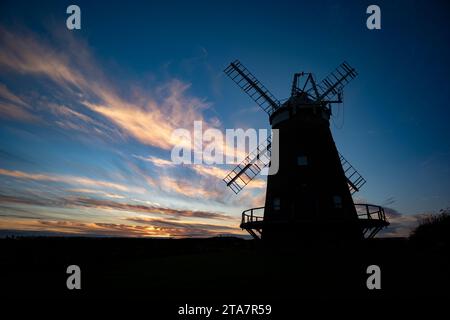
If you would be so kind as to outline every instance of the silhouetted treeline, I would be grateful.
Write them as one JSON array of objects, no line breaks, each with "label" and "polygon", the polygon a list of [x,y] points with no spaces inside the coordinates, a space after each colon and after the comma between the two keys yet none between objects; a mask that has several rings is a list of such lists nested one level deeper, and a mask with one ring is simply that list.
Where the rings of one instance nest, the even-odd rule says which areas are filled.
[{"label": "silhouetted treeline", "polygon": [[432,246],[439,246],[450,247],[450,208],[440,210],[440,213],[435,215],[431,215],[423,219],[418,227],[411,233],[410,239],[413,243],[421,245]]}]

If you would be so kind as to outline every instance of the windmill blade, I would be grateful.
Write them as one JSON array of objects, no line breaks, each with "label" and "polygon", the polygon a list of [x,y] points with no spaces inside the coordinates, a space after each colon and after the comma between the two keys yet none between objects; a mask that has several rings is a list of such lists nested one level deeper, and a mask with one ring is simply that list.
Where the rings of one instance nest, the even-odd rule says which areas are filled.
[{"label": "windmill blade", "polygon": [[262,169],[270,164],[271,152],[271,148],[272,138],[269,136],[266,141],[265,141],[258,146],[257,149],[252,152],[237,166],[226,176],[223,180],[232,191],[236,194],[240,192]]},{"label": "windmill blade", "polygon": [[330,101],[337,95],[341,92],[345,85],[346,85],[357,76],[356,70],[350,66],[346,61],[341,64],[335,70],[318,84],[317,87],[319,94],[319,98],[315,101],[319,101],[326,100]]},{"label": "windmill blade", "polygon": [[344,171],[350,191],[352,195],[356,192],[358,192],[362,186],[366,183],[366,181],[358,171],[344,158],[342,154],[339,153],[339,155],[342,167]]},{"label": "windmill blade", "polygon": [[250,71],[237,60],[234,60],[223,72],[229,77],[246,93],[266,112],[270,115],[277,109],[280,107],[280,102],[270,93],[268,89],[251,74]]}]

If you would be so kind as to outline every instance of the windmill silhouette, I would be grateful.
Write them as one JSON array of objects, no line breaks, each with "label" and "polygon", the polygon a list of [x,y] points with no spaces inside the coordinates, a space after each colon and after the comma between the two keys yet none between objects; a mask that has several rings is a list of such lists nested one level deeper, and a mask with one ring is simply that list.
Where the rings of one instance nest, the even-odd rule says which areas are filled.
[{"label": "windmill silhouette", "polygon": [[[223,71],[268,114],[272,129],[278,129],[279,135],[278,158],[279,168],[276,174],[268,175],[265,207],[246,209],[242,214],[241,228],[245,229],[256,239],[272,242],[280,241],[317,240],[333,241],[372,238],[383,228],[389,225],[382,207],[368,204],[357,204],[353,202],[352,194],[359,190],[367,182],[350,163],[338,152],[330,130],[330,118],[332,114],[332,104],[342,102],[343,87],[357,76],[356,70],[344,62],[318,84],[312,73],[303,72],[294,74],[290,97],[282,103],[272,95],[269,91],[243,64],[236,60]],[[252,152],[223,179],[227,186],[237,194],[266,167],[270,165],[272,156],[272,138],[270,137]]]}]

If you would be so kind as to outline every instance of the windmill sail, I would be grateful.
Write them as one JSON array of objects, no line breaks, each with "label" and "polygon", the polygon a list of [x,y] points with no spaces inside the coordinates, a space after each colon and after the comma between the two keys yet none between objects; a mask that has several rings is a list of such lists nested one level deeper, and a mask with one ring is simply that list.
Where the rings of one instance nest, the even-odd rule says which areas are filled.
[{"label": "windmill sail", "polygon": [[253,76],[248,69],[243,66],[237,59],[224,70],[225,74],[229,77],[246,93],[266,112],[270,115],[274,111],[280,107],[280,102],[270,93],[268,89]]},{"label": "windmill sail", "polygon": [[270,164],[271,150],[271,145],[272,141],[270,135],[266,140],[258,146],[257,149],[252,152],[237,166],[226,176],[223,180],[232,191],[236,194],[240,192],[250,181],[256,177],[256,176],[262,169]]},{"label": "windmill sail", "polygon": [[362,186],[366,183],[366,181],[356,169],[339,153],[340,160],[345,174],[347,179],[347,183],[349,187],[350,191],[352,195],[356,192],[358,192]]},{"label": "windmill sail", "polygon": [[353,79],[357,76],[356,70],[350,66],[346,61],[341,64],[335,70],[318,84],[317,87],[319,95],[318,101],[327,100],[331,100],[337,95],[341,92],[345,85],[349,83]]}]

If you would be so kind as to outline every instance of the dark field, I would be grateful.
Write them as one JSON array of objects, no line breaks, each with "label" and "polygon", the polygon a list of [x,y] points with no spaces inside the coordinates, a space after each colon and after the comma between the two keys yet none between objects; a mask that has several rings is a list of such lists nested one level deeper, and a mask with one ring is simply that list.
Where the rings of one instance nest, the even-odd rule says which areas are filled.
[{"label": "dark field", "polygon": [[[185,303],[198,301],[216,303],[235,301],[260,303],[309,299],[351,299],[370,300],[375,299],[448,298],[450,261],[446,247],[422,246],[403,239],[377,239],[349,248],[324,246],[310,249],[265,248],[253,241],[233,238],[189,239],[172,240],[154,239],[89,238],[33,238],[0,239],[1,253],[1,293],[4,298],[119,298],[140,298],[155,301],[175,301]],[[81,269],[82,289],[69,291],[66,287],[66,267],[72,264],[79,265]],[[366,286],[366,267],[372,264],[380,265],[382,290],[368,290]]]}]

